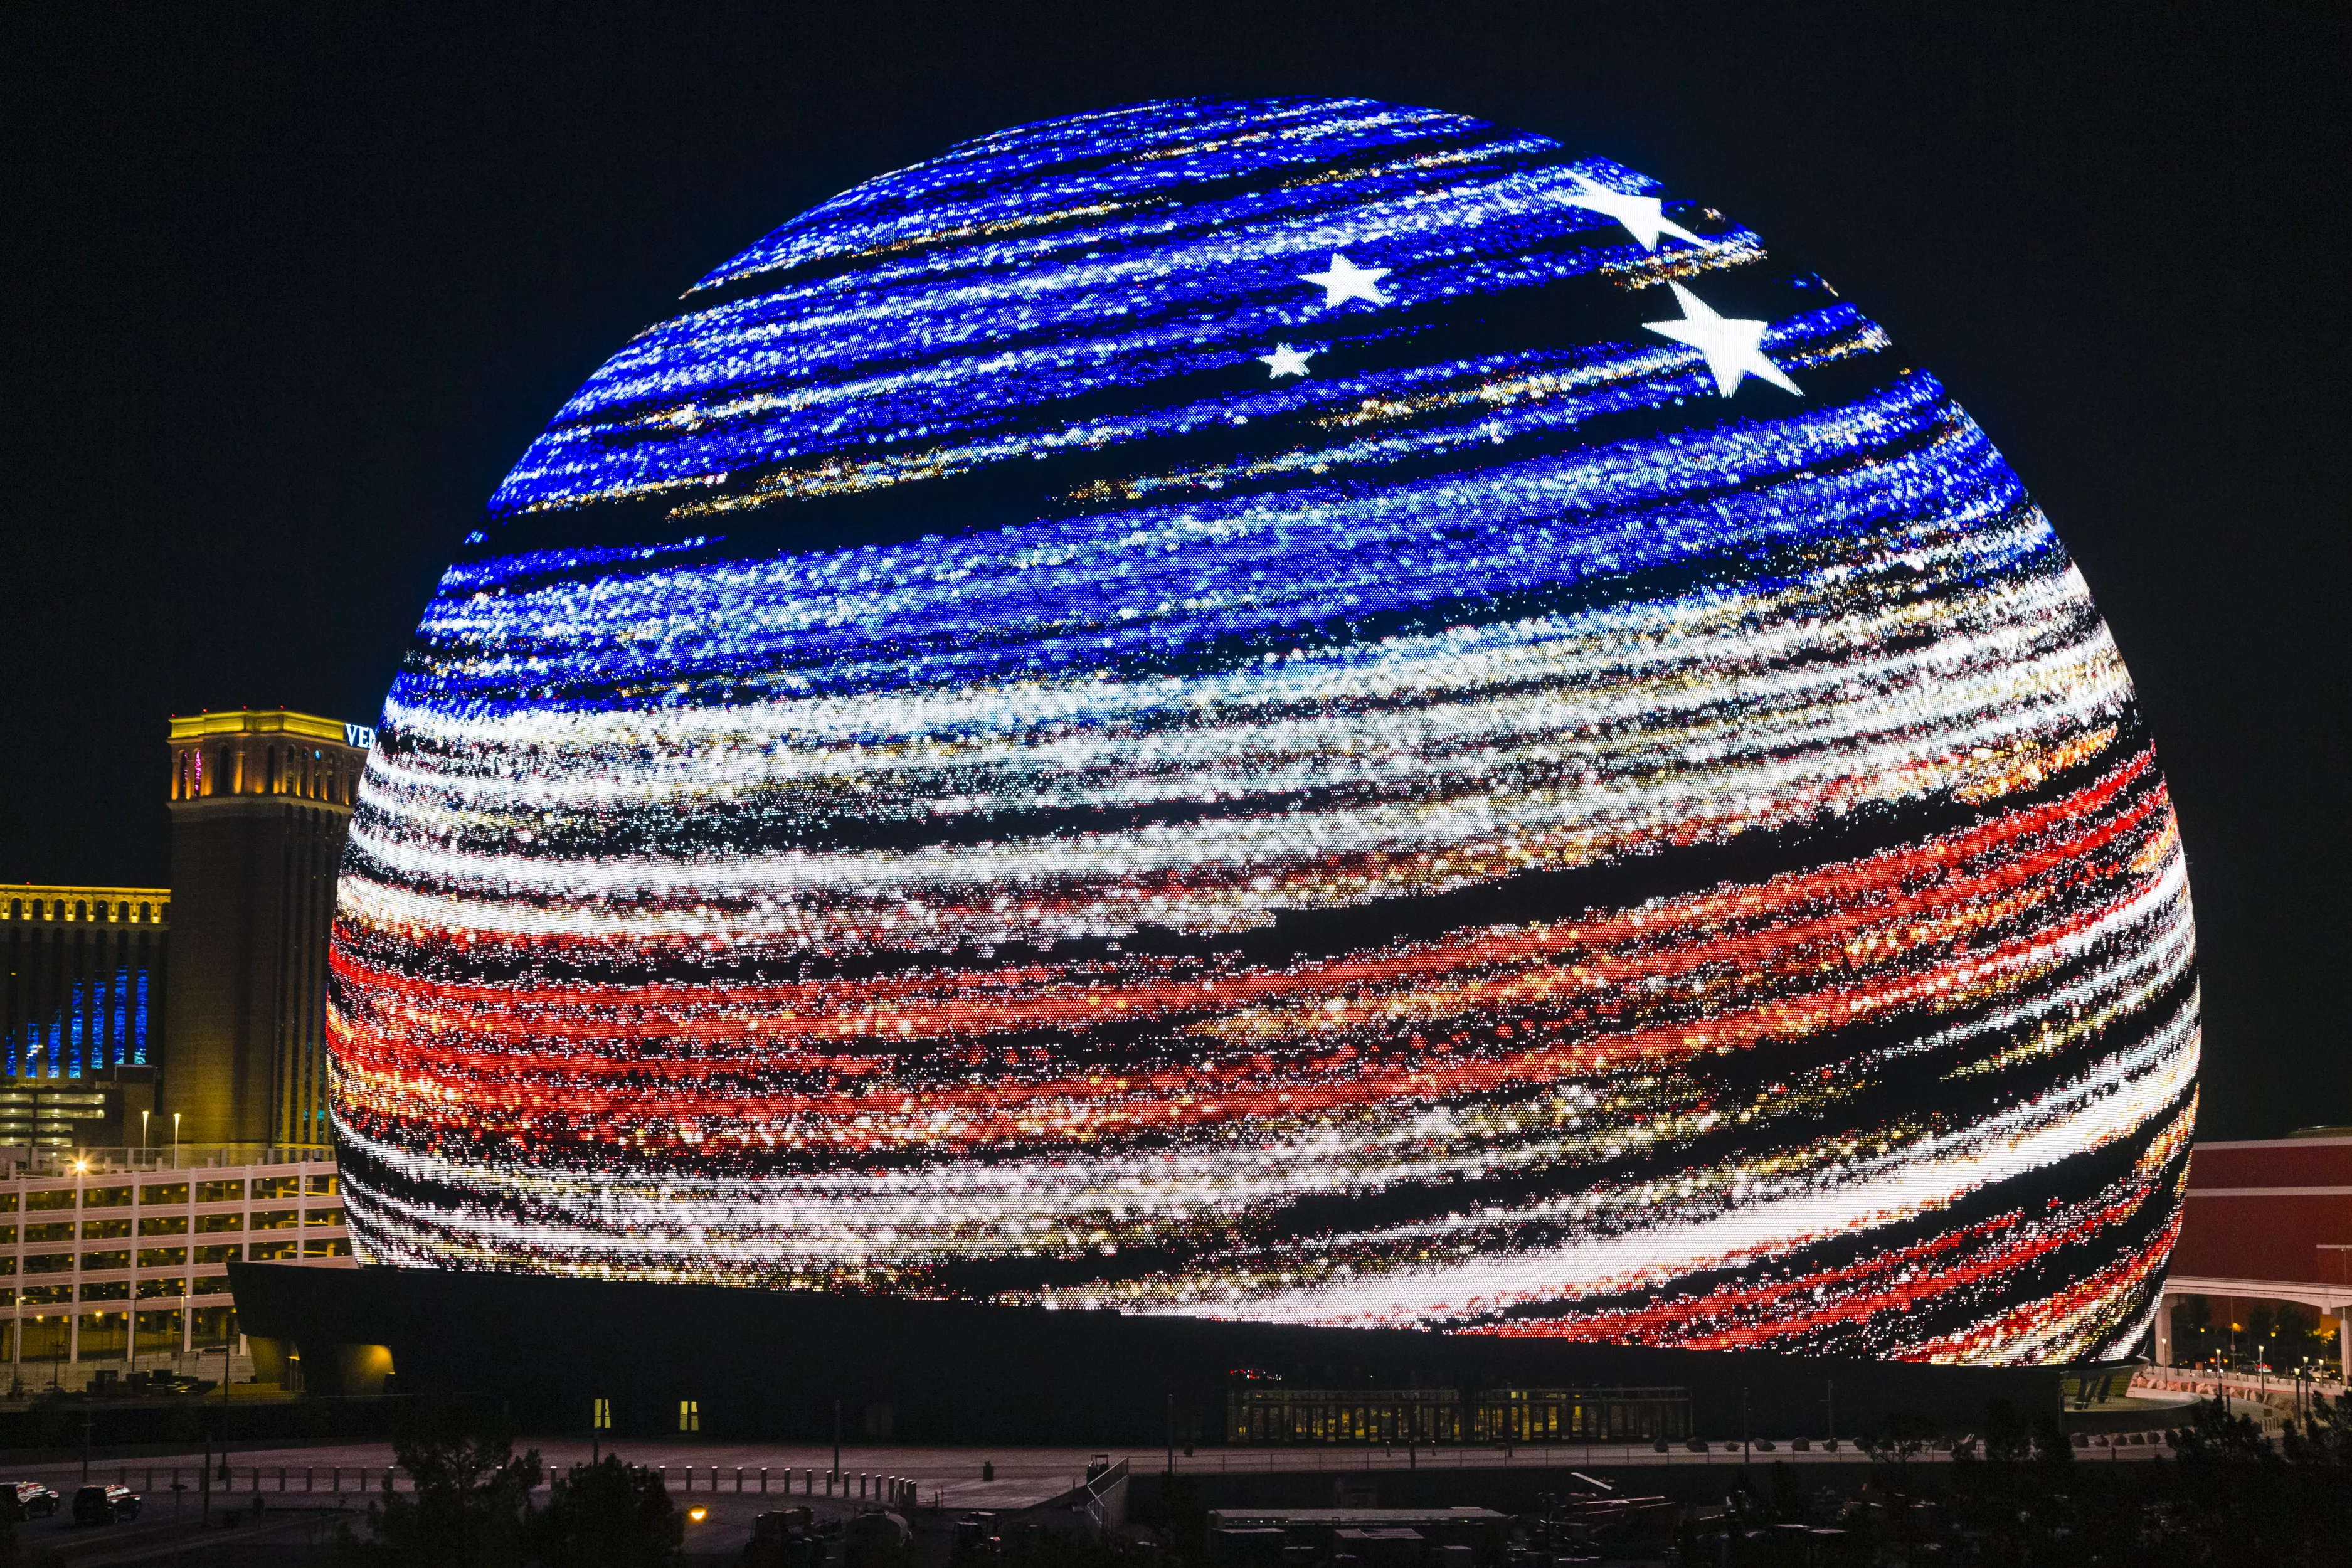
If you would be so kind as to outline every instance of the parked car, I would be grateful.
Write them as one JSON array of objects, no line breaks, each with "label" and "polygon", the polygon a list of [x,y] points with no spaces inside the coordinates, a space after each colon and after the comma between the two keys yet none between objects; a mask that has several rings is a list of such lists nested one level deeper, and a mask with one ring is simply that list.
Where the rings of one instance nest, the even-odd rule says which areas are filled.
[{"label": "parked car", "polygon": [[60,1500],[58,1492],[37,1481],[25,1480],[13,1483],[16,1518],[49,1517],[57,1514]]},{"label": "parked car", "polygon": [[862,1513],[843,1523],[842,1568],[885,1568],[907,1562],[912,1535],[905,1519],[892,1510]]},{"label": "parked car", "polygon": [[813,1510],[803,1507],[759,1513],[754,1520],[752,1536],[743,1550],[744,1562],[752,1568],[817,1568],[823,1555],[821,1543],[816,1540]]},{"label": "parked car", "polygon": [[138,1518],[142,1500],[126,1487],[110,1484],[84,1486],[78,1490],[73,1500],[73,1520],[78,1524],[110,1524]]}]

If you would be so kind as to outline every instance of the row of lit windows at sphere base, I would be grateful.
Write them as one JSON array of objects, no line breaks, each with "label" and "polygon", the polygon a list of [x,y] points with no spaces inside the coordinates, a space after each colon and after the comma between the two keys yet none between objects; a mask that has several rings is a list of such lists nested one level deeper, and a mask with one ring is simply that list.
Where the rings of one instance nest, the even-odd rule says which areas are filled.
[{"label": "row of lit windows at sphere base", "polygon": [[239,1260],[354,1268],[335,1166],[324,1159],[239,1165],[178,1166],[138,1151],[92,1151],[60,1170],[18,1173],[0,1183],[0,1350],[17,1396],[144,1369],[219,1379],[226,1347],[235,1378],[251,1377],[254,1366],[238,1334],[226,1263]]},{"label": "row of lit windows at sphere base", "polygon": [[[1465,1392],[1455,1388],[1309,1388],[1242,1381],[1226,1394],[1225,1441],[1237,1446],[1278,1444],[1487,1445],[1501,1443],[1582,1444],[1686,1439],[1694,1431],[1689,1391],[1684,1387],[1489,1388]],[[849,1414],[848,1434],[863,1441],[888,1440],[892,1436],[893,1410],[887,1403],[870,1403]],[[590,1401],[590,1430],[603,1436],[615,1431],[614,1401],[599,1395]],[[701,1433],[702,1415],[698,1399],[675,1401],[677,1432]],[[630,1429],[641,1429],[646,1413],[631,1411]]]},{"label": "row of lit windows at sphere base", "polygon": [[1690,1396],[1682,1387],[1492,1388],[1466,1392],[1453,1388],[1329,1389],[1245,1383],[1228,1389],[1226,1435],[1230,1444],[1391,1444],[1599,1443],[1684,1439],[1693,1434]]}]

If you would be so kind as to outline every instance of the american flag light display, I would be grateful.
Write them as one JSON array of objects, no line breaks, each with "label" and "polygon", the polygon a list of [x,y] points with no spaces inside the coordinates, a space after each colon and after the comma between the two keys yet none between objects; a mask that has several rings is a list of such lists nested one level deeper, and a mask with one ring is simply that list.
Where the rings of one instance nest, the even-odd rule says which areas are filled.
[{"label": "american flag light display", "polygon": [[383,714],[341,877],[331,1005],[337,1115],[353,1237],[376,1262],[785,1287],[1349,1325],[1998,1363],[2119,1353],[2146,1325],[2178,1223],[2200,1048],[2191,910],[2175,817],[2123,664],[2064,548],[1982,431],[1864,314],[1730,218],[1547,139],[1424,109],[1300,100],[1150,104],[1004,132],[861,186],[788,224],[708,276],[588,380],[500,486],[427,613]]}]

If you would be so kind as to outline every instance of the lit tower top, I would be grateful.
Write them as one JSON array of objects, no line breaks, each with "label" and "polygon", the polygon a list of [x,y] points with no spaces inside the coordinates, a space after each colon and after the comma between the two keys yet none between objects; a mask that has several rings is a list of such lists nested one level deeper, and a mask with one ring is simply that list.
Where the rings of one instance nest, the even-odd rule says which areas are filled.
[{"label": "lit tower top", "polygon": [[280,710],[213,712],[171,719],[169,731],[174,946],[169,979],[163,1110],[179,1114],[184,1142],[251,1147],[325,1142],[323,1028],[327,945],[336,873],[372,732],[363,726]]},{"label": "lit tower top", "polygon": [[223,796],[282,795],[350,808],[373,732],[364,726],[279,710],[213,712],[170,719],[170,742],[173,757],[169,796],[174,806]]}]

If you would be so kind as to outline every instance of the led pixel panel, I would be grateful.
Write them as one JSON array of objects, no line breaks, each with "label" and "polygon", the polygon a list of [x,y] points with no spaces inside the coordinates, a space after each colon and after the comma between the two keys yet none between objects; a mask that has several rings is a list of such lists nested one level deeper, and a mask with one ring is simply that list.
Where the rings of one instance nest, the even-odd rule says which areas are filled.
[{"label": "led pixel panel", "polygon": [[2123,663],[2058,537],[1981,429],[1860,310],[1732,219],[1608,160],[1462,116],[1357,100],[1154,103],[1005,131],[846,192],[726,261],[600,368],[521,458],[441,583],[383,712],[341,879],[331,994],[336,1118],[354,1242],[373,1261],[1486,1333],[1989,1363],[2120,1354],[2147,1325],[2178,1226],[2200,1047],[2191,909],[2173,811]]}]

